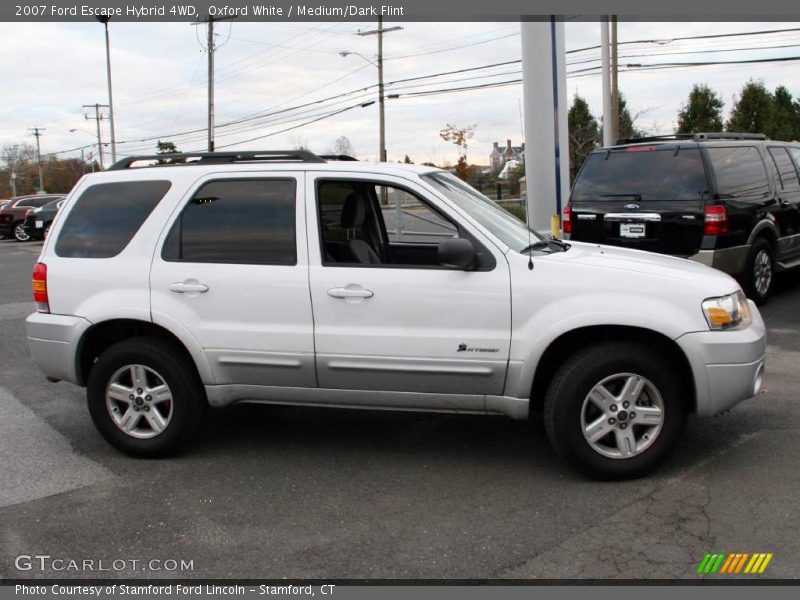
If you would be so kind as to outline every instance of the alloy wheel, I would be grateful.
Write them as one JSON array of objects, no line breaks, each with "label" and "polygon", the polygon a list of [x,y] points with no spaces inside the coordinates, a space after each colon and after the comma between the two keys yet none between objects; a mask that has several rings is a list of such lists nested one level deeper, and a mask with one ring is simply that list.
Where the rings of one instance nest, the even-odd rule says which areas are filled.
[{"label": "alloy wheel", "polygon": [[125,434],[138,439],[149,439],[161,434],[170,423],[173,413],[173,403],[172,394],[164,379],[158,372],[144,365],[136,364],[121,367],[110,378],[106,390],[106,406],[114,424]]},{"label": "alloy wheel", "polygon": [[771,283],[773,270],[771,255],[766,249],[762,248],[758,252],[754,260],[753,267],[753,284],[755,289],[759,295],[764,296],[768,291]]},{"label": "alloy wheel", "polygon": [[17,240],[21,242],[25,242],[30,240],[30,236],[25,230],[23,223],[18,223],[14,228],[14,235]]},{"label": "alloy wheel", "polygon": [[660,433],[663,425],[665,409],[663,400],[657,388],[648,378],[632,373],[618,373],[605,378],[593,387],[584,400],[581,412],[581,425],[584,437],[594,451],[609,458],[624,459],[639,455],[652,445]]}]

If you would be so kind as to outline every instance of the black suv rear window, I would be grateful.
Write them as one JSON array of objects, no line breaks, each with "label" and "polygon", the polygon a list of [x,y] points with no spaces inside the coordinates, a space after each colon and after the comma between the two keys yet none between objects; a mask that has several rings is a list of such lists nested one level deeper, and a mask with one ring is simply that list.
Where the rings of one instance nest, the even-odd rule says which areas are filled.
[{"label": "black suv rear window", "polygon": [[123,182],[99,184],[88,187],[74,203],[58,235],[55,251],[58,256],[74,258],[109,258],[117,255],[124,249],[149,215],[171,187],[170,181],[129,181]]},{"label": "black suv rear window", "polygon": [[689,200],[699,200],[707,193],[708,185],[699,148],[687,148],[652,146],[633,146],[624,149],[597,152],[590,155],[575,182],[571,198],[572,202],[630,199],[634,201]]}]

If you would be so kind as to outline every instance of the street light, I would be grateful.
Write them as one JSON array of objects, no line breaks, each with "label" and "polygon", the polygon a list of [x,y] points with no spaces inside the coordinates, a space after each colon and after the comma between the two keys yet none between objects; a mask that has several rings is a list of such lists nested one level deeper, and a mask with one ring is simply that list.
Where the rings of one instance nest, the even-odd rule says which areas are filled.
[{"label": "street light", "polygon": [[[103,157],[102,146],[103,144],[99,134],[99,128],[98,131],[97,138],[98,154],[101,170],[103,167]],[[95,135],[88,131],[78,128],[73,128],[68,131],[71,133],[80,132],[90,136],[94,139]],[[81,148],[81,157],[85,164],[83,148]],[[94,161],[91,166],[94,172]]]},{"label": "street light", "polygon": [[96,19],[104,25],[105,33],[105,38],[107,66],[107,76],[108,94],[111,144],[112,163],[116,163],[116,144],[114,114],[112,88],[110,53],[110,48],[108,22],[111,16],[105,15],[97,15]]},{"label": "street light", "polygon": [[340,57],[346,57],[352,55],[358,56],[371,64],[377,68],[377,63],[369,58],[360,53],[344,50],[339,52]]}]

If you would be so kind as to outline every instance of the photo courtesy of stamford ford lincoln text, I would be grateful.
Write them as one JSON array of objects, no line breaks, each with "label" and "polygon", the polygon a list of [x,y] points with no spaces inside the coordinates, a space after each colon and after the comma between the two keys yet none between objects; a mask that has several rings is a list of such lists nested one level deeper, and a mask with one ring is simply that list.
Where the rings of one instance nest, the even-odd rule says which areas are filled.
[{"label": "photo courtesy of stamford ford lincoln text", "polygon": [[516,600],[597,594],[618,599],[794,598],[800,575],[800,8],[784,0],[676,0],[665,5],[619,0],[266,1],[162,0],[18,0],[0,7],[0,489],[0,598],[280,598]]}]

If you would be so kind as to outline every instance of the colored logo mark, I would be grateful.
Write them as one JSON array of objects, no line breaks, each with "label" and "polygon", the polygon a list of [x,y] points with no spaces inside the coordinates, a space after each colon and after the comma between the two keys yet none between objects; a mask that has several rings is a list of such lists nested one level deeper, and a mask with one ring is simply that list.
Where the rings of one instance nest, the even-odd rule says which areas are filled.
[{"label": "colored logo mark", "polygon": [[773,553],[707,553],[696,570],[698,574],[713,574],[717,573],[722,574],[762,574],[773,557]]}]

